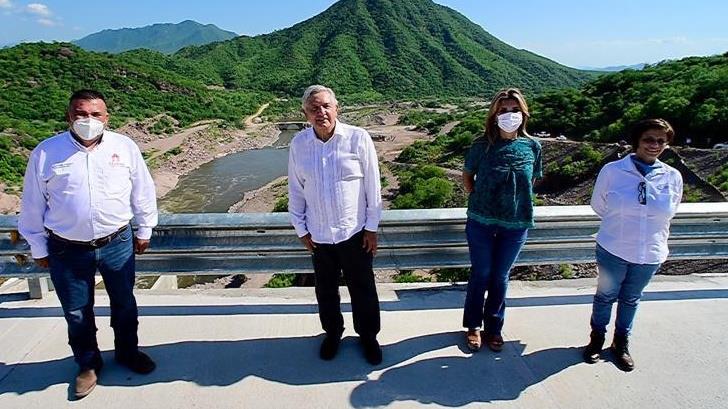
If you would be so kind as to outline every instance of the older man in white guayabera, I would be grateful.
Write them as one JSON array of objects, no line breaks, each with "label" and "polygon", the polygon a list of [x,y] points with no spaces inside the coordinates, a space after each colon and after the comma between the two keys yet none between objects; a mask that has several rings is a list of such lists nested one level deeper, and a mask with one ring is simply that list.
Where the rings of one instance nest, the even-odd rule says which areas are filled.
[{"label": "older man in white guayabera", "polygon": [[376,337],[380,329],[380,311],[372,267],[372,261],[377,249],[377,231],[382,209],[380,178],[377,155],[370,135],[363,129],[345,124],[337,120],[338,102],[332,89],[314,84],[305,90],[302,100],[303,112],[312,127],[299,132],[293,139],[290,146],[288,171],[289,181],[289,210],[291,221],[301,242],[312,254],[320,321],[326,334],[320,348],[320,357],[325,360],[332,360],[337,353],[344,328],[338,284],[342,273],[350,293],[355,331],[359,334],[365,358],[373,366],[382,362],[382,352]]},{"label": "older man in white guayabera", "polygon": [[[94,277],[97,270],[101,273],[110,299],[111,321],[115,338],[115,360],[137,373],[145,374],[155,370],[155,363],[138,349],[138,311],[133,291],[135,271],[134,253],[141,254],[148,248],[153,227],[158,223],[155,189],[151,176],[136,144],[126,136],[106,130],[109,117],[104,95],[94,90],[80,90],[71,95],[67,113],[69,130],[49,138],[38,145],[31,154],[26,171],[18,230],[30,244],[32,255],[38,265],[50,269],[50,275],[61,303],[68,326],[69,343],[80,370],[75,382],[75,394],[78,399],[89,394],[96,386],[98,374],[103,364],[97,343],[94,310]],[[140,227],[133,238],[130,224],[133,216]]]}]

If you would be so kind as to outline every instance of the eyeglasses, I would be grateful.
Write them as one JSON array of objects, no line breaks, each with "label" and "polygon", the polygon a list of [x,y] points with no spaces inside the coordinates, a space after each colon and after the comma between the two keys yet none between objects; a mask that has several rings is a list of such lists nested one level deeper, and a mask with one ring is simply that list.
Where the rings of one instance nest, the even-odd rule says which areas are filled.
[{"label": "eyeglasses", "polygon": [[660,146],[663,146],[667,144],[667,140],[663,139],[657,139],[650,137],[646,137],[648,138],[641,139],[640,142],[643,143],[650,145],[656,144]]},{"label": "eyeglasses", "polygon": [[640,204],[642,205],[646,205],[646,198],[647,200],[646,191],[646,183],[643,181],[638,184],[638,199]]}]

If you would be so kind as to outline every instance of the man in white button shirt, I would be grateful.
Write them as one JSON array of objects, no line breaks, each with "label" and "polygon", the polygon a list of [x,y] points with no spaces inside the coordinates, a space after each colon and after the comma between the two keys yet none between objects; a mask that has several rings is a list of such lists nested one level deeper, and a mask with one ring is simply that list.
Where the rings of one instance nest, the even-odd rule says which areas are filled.
[{"label": "man in white button shirt", "polygon": [[289,211],[292,223],[299,238],[312,255],[320,320],[326,335],[321,345],[320,355],[323,360],[334,359],[344,330],[338,286],[342,272],[350,293],[355,331],[359,334],[366,360],[374,366],[382,362],[382,352],[376,337],[380,329],[379,303],[372,268],[372,261],[377,249],[377,231],[382,209],[380,179],[377,155],[370,135],[364,130],[337,121],[338,103],[332,89],[314,84],[305,91],[302,104],[305,115],[312,127],[299,132],[291,142],[288,167],[289,183]]},{"label": "man in white button shirt", "polygon": [[[94,277],[97,270],[101,273],[110,300],[111,324],[115,332],[115,360],[135,372],[145,374],[155,369],[155,364],[147,355],[138,350],[138,311],[133,291],[135,270],[134,253],[141,254],[147,249],[153,228],[157,223],[156,195],[153,181],[136,144],[124,135],[105,130],[109,117],[104,96],[97,91],[81,90],[71,95],[67,115],[70,130],[51,137],[40,143],[32,152],[26,170],[21,210],[18,228],[30,245],[32,255],[38,265],[50,269],[50,275],[63,309],[68,328],[69,343],[80,369],[75,384],[76,397],[81,398],[89,394],[96,385],[98,373],[103,364],[97,343],[94,313]],[[140,228],[133,238],[130,223],[133,216]]]}]

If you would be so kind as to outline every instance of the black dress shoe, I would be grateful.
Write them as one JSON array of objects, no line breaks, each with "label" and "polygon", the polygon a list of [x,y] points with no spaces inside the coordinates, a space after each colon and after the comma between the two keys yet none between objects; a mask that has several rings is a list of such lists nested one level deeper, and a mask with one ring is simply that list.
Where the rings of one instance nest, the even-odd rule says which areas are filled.
[{"label": "black dress shoe", "polygon": [[376,339],[362,339],[361,342],[364,352],[364,356],[367,362],[372,365],[380,365],[383,359],[381,347]]},{"label": "black dress shoe", "polygon": [[156,365],[150,357],[141,351],[137,351],[128,355],[126,354],[123,355],[117,354],[114,359],[120,364],[128,368],[132,371],[139,374],[147,374],[152,372],[156,367]]},{"label": "black dress shoe", "polygon": [[324,360],[332,360],[336,355],[338,351],[341,340],[341,335],[327,334],[321,344],[320,349],[320,358]]}]

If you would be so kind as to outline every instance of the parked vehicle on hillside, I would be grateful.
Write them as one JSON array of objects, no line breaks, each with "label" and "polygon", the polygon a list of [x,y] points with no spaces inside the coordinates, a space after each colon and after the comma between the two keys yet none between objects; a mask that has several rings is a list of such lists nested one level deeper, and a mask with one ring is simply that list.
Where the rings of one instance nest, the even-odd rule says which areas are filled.
[{"label": "parked vehicle on hillside", "polygon": [[728,149],[728,143],[718,143],[713,146],[713,149]]}]

